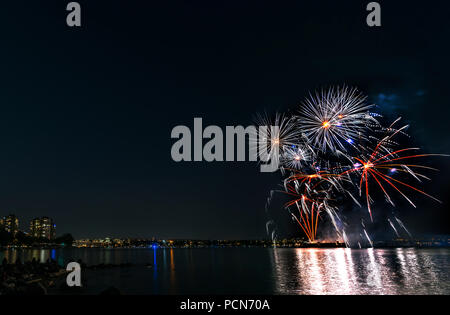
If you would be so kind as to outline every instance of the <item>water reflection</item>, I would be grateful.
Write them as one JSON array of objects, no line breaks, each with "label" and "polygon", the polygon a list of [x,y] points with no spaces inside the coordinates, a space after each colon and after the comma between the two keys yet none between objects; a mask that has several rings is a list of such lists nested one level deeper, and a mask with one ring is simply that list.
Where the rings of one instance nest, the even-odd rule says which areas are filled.
[{"label": "water reflection", "polygon": [[[440,256],[438,250],[396,249],[363,249],[359,250],[343,249],[275,249],[273,252],[275,265],[276,293],[283,294],[401,294],[449,294],[448,252],[442,252]],[[292,266],[296,268],[295,273]]]},{"label": "water reflection", "polygon": [[72,261],[80,259],[88,265],[132,263],[132,267],[85,270],[85,292],[95,294],[112,285],[129,294],[450,294],[450,249],[316,249],[250,248],[158,249],[151,248],[133,249],[71,249],[40,250],[36,249],[0,251],[0,261],[5,257],[9,262],[37,260],[41,262],[53,259],[63,266]]},{"label": "water reflection", "polygon": [[28,261],[35,259],[36,261],[44,263],[49,259],[53,259],[56,260],[56,250],[44,249],[21,250],[17,249],[8,249],[0,253],[0,259],[6,258],[8,262],[12,262],[13,263],[19,261],[23,262]]}]

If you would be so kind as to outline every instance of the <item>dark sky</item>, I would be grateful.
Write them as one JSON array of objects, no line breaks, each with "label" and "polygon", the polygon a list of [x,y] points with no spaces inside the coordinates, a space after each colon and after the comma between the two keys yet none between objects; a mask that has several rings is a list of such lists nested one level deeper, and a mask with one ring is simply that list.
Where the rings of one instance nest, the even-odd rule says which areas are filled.
[{"label": "dark sky", "polygon": [[[416,5],[408,1],[382,1],[382,27],[376,29],[366,26],[366,1],[253,1],[117,1],[111,0],[79,1],[82,7],[82,28],[74,29],[66,26],[66,1],[10,1],[1,5],[0,16],[1,49],[0,54],[0,216],[11,212],[20,216],[22,228],[27,229],[31,217],[46,215],[55,219],[58,234],[70,232],[76,237],[131,236],[173,238],[266,238],[265,224],[268,219],[264,209],[268,192],[279,184],[279,174],[261,174],[255,163],[174,163],[170,155],[172,127],[180,124],[192,126],[194,117],[202,117],[205,125],[250,125],[256,112],[295,109],[308,91],[332,84],[345,84],[360,87],[386,116],[397,114],[413,125],[409,132],[426,152],[450,153],[450,91],[448,81],[450,66],[448,10],[444,1],[422,1]],[[404,220],[414,231],[428,233],[449,233],[449,160],[436,159],[441,171],[427,190],[443,199],[444,205],[438,206],[430,200],[422,203],[418,209],[404,208]]]}]

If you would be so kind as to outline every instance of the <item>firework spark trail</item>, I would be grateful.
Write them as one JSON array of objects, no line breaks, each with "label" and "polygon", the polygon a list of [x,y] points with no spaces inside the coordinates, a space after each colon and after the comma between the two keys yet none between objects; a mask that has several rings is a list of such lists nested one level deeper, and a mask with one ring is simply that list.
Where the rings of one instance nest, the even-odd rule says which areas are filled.
[{"label": "firework spark trail", "polygon": [[310,241],[315,241],[317,234],[317,228],[319,217],[321,205],[317,205],[316,202],[311,202],[311,206],[309,208],[306,204],[306,200],[302,200],[301,205],[296,200],[295,204],[297,208],[299,213],[299,217],[295,215],[291,212],[292,216],[300,226]]},{"label": "firework spark trail", "polygon": [[[375,106],[366,102],[366,98],[356,88],[338,87],[322,91],[310,96],[303,103],[297,116],[277,114],[271,120],[267,115],[258,117],[260,125],[278,127],[260,129],[259,137],[255,137],[259,150],[278,162],[283,176],[283,192],[292,198],[285,206],[310,241],[316,241],[319,221],[324,219],[321,213],[326,213],[340,238],[349,246],[349,241],[343,225],[337,214],[339,207],[347,197],[361,208],[360,199],[364,200],[371,220],[373,222],[372,205],[377,201],[371,196],[372,186],[378,187],[389,204],[395,206],[393,193],[398,194],[416,208],[411,198],[406,194],[406,190],[418,193],[440,202],[437,198],[414,186],[401,177],[408,177],[418,182],[431,179],[418,171],[438,171],[434,168],[409,161],[434,156],[449,156],[440,154],[417,154],[418,148],[401,148],[395,138],[406,135],[409,124],[396,129],[399,118],[384,128],[378,121],[380,114],[368,112]],[[369,243],[373,244],[363,223],[363,231]],[[387,220],[398,236],[399,234],[392,221]],[[399,225],[410,235],[401,221],[395,218]],[[293,213],[291,207],[296,209]]]},{"label": "firework spark trail", "polygon": [[396,217],[395,218],[398,223],[407,233],[411,238],[412,236],[405,226],[401,220]]},{"label": "firework spark trail", "polygon": [[[425,179],[429,177],[412,170],[418,168],[432,170],[437,170],[423,165],[411,164],[404,164],[392,163],[395,161],[406,160],[414,158],[436,156],[446,156],[437,154],[421,154],[402,156],[398,154],[408,151],[417,150],[416,148],[408,148],[402,149],[382,155],[379,151],[383,146],[383,142],[391,137],[387,137],[380,141],[377,145],[369,158],[359,157],[353,157],[358,162],[357,166],[340,174],[355,173],[360,174],[359,185],[359,194],[361,195],[363,191],[365,192],[367,207],[372,220],[372,215],[371,206],[372,200],[369,193],[369,178],[372,178],[383,192],[386,198],[391,205],[395,206],[393,201],[385,186],[391,187],[407,200],[415,208],[415,204],[399,187],[411,189],[439,202],[440,200],[417,188],[403,181],[398,180],[389,175],[382,173],[381,171],[389,170],[392,172],[399,172],[411,175],[416,179],[420,181],[419,177]],[[395,168],[400,166],[402,169]]]},{"label": "firework spark trail", "polygon": [[342,234],[344,242],[348,248],[349,246],[350,248],[350,244],[346,234],[344,230]]},{"label": "firework spark trail", "polygon": [[388,218],[387,220],[397,236],[397,237],[401,237],[400,236],[397,230],[390,219]]},{"label": "firework spark trail", "polygon": [[368,234],[366,230],[364,228],[364,231],[365,235],[371,246],[372,247],[373,247],[373,243]]}]

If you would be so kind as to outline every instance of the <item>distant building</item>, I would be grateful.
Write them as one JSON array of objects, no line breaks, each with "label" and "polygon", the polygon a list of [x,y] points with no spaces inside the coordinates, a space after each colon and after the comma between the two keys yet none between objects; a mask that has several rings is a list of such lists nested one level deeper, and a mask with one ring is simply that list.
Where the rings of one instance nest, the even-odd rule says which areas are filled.
[{"label": "distant building", "polygon": [[38,238],[39,236],[40,238],[41,224],[41,220],[40,218],[36,218],[32,220],[31,219],[30,226],[30,236]]},{"label": "distant building", "polygon": [[10,214],[12,215],[10,215],[3,217],[0,223],[1,225],[5,230],[13,235],[15,235],[19,230],[19,222],[18,218],[14,215]]},{"label": "distant building", "polygon": [[30,236],[38,238],[45,238],[51,240],[55,238],[56,232],[56,226],[51,218],[46,217],[42,217],[40,218],[36,218],[30,221]]}]

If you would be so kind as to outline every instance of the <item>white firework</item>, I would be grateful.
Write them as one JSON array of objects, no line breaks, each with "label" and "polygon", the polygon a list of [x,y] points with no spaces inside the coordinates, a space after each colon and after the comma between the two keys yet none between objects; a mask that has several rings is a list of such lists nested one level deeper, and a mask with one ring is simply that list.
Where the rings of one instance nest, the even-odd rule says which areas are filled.
[{"label": "white firework", "polygon": [[292,146],[285,148],[283,153],[281,156],[280,162],[282,166],[288,169],[299,170],[307,163],[311,160],[311,153],[305,148],[301,146],[297,145],[292,145]]},{"label": "white firework", "polygon": [[356,143],[367,139],[365,135],[368,127],[379,125],[375,118],[369,113],[369,109],[374,106],[366,103],[366,97],[361,94],[356,88],[338,87],[318,92],[305,100],[300,109],[299,120],[299,125],[302,132],[314,146],[323,151],[330,150],[335,153],[346,152],[350,147],[357,148]]},{"label": "white firework", "polygon": [[279,163],[281,157],[287,149],[295,145],[299,142],[300,134],[299,130],[294,118],[281,114],[276,113],[274,118],[272,119],[266,115],[257,117],[258,130],[258,134],[252,138],[256,142],[252,144],[256,146],[256,151],[261,160],[269,161],[270,160]]}]

